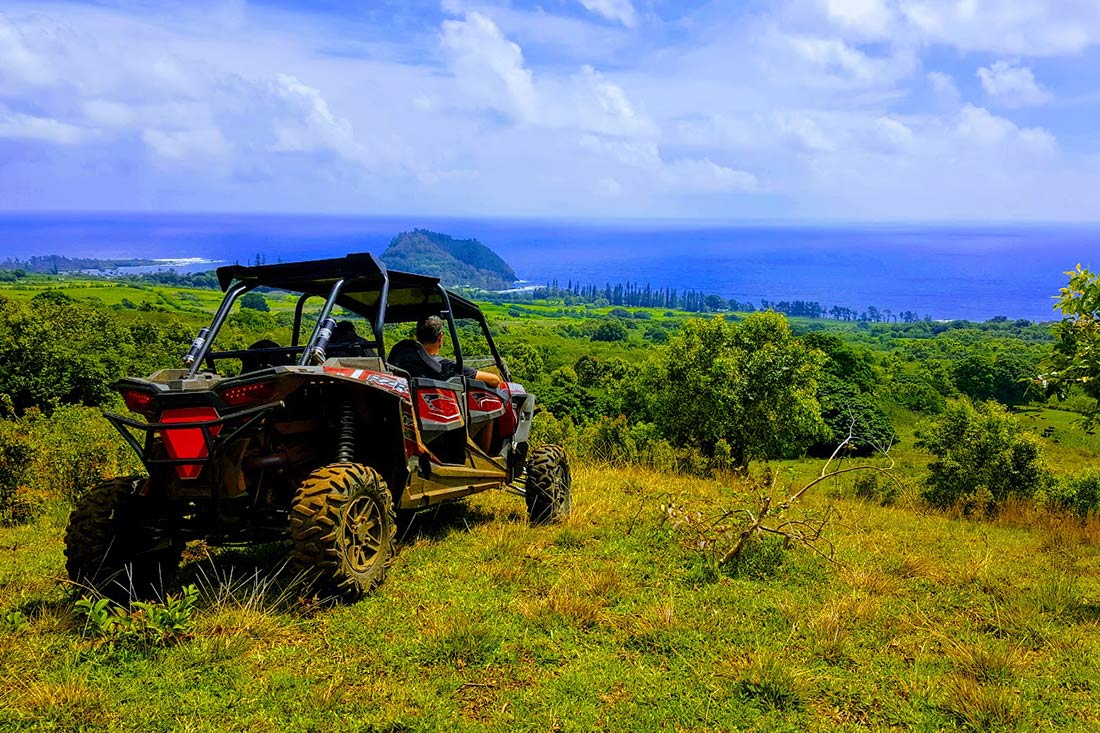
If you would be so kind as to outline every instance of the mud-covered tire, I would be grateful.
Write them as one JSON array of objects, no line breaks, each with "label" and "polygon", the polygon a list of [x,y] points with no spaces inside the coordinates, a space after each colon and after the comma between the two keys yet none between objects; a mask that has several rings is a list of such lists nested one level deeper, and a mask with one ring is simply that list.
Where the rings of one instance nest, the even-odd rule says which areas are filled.
[{"label": "mud-covered tire", "polygon": [[568,461],[562,448],[556,445],[546,445],[535,449],[529,456],[526,469],[525,499],[530,523],[535,525],[559,522],[569,516],[572,507],[571,484],[571,476]]},{"label": "mud-covered tire", "polygon": [[383,479],[374,469],[360,464],[341,463],[327,466],[312,472],[296,491],[291,509],[290,530],[293,547],[293,562],[316,593],[350,601],[359,598],[382,582],[393,554],[396,520],[392,497]]},{"label": "mud-covered tire", "polygon": [[136,476],[108,479],[92,488],[76,501],[71,513],[64,539],[67,574],[73,582],[110,596],[144,596],[161,591],[173,583],[181,561],[182,547],[165,543],[149,531],[149,518],[144,499],[135,495],[135,489],[144,478]]}]

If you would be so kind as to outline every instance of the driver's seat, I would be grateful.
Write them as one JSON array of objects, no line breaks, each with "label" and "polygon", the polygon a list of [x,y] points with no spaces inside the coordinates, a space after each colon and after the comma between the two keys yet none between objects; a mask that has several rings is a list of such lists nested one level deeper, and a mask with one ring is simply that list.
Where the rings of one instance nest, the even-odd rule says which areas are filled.
[{"label": "driver's seat", "polygon": [[395,344],[390,351],[387,361],[392,365],[406,372],[413,378],[424,378],[436,380],[441,380],[445,379],[442,365],[427,352],[421,343],[412,339],[405,339]]}]

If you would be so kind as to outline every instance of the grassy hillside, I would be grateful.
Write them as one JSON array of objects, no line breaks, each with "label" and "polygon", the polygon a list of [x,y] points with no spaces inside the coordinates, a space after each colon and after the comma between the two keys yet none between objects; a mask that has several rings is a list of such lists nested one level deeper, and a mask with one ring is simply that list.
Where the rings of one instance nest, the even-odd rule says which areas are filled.
[{"label": "grassy hillside", "polygon": [[[73,610],[74,592],[60,584],[62,512],[28,528],[0,529],[0,582],[4,608],[20,610],[30,621],[0,623],[0,728],[7,730],[338,730],[383,731],[799,730],[1094,729],[1100,725],[1100,684],[1093,661],[1100,655],[1100,524],[1030,520],[1022,515],[986,524],[917,513],[904,501],[892,508],[834,495],[838,514],[827,533],[838,549],[835,566],[802,549],[763,551],[734,575],[715,577],[663,520],[662,505],[673,502],[709,513],[729,501],[739,484],[588,465],[576,470],[576,512],[563,527],[528,528],[517,498],[493,493],[429,518],[409,535],[381,591],[354,605],[320,610],[263,590],[264,579],[277,570],[279,549],[249,554],[226,552],[193,560],[184,571],[204,589],[190,634],[178,643],[159,645],[108,641],[83,625]],[[833,486],[807,502],[819,507]]]}]

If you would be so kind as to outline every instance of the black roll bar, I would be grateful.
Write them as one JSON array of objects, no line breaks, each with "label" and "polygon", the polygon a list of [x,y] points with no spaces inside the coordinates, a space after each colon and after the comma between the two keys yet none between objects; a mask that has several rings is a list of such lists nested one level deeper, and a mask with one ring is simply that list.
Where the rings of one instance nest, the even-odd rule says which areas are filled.
[{"label": "black roll bar", "polygon": [[196,375],[204,359],[226,318],[234,302],[240,295],[253,289],[256,285],[249,285],[242,283],[237,283],[228,290],[212,322],[205,340],[196,354],[193,362],[189,368],[187,377],[192,379]]},{"label": "black roll bar", "polygon": [[326,320],[334,307],[344,283],[344,279],[340,279],[333,285],[315,325],[310,339],[305,346],[302,356],[299,362],[299,366],[307,366],[312,356],[313,347],[318,338]]}]

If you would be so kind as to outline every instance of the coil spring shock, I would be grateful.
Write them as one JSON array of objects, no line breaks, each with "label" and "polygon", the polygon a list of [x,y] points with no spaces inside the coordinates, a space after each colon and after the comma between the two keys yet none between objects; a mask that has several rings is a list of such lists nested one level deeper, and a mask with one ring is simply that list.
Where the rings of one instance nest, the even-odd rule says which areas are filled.
[{"label": "coil spring shock", "polygon": [[342,404],[336,446],[336,462],[345,463],[352,462],[355,451],[355,415],[352,401],[348,400]]}]

